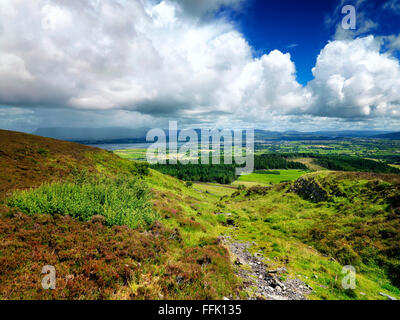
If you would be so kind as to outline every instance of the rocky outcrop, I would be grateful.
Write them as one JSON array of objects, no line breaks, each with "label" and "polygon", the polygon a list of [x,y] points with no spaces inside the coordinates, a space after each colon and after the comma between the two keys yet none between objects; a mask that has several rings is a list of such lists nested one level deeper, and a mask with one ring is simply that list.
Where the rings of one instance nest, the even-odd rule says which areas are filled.
[{"label": "rocky outcrop", "polygon": [[296,181],[294,183],[288,191],[289,192],[293,192],[297,194],[303,198],[303,199],[311,201],[316,203],[325,201],[329,200],[329,195],[327,191],[312,177],[306,177],[308,176],[300,178]]}]

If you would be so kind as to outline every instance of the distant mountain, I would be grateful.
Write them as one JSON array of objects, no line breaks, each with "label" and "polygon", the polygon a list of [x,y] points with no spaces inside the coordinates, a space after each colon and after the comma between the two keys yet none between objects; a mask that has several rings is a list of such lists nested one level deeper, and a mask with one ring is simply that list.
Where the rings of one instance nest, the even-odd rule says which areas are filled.
[{"label": "distant mountain", "polygon": [[35,135],[62,140],[77,142],[88,142],[92,143],[101,142],[114,142],[118,141],[129,142],[140,142],[145,140],[148,129],[142,128],[137,129],[127,128],[112,127],[110,128],[43,128],[37,129],[34,133]]},{"label": "distant mountain", "polygon": [[255,130],[255,140],[285,140],[289,141],[308,140],[325,140],[347,138],[371,138],[377,135],[390,133],[386,131],[357,131],[353,130],[339,131],[328,131],[306,132],[291,131],[281,132],[270,131],[260,130]]},{"label": "distant mountain", "polygon": [[[151,129],[143,128],[123,128],[119,127],[101,128],[69,128],[56,127],[52,128],[41,128],[36,130],[33,134],[45,137],[87,144],[116,143],[137,143],[146,142],[146,134]],[[291,131],[281,132],[255,129],[255,141],[258,142],[266,140],[279,140],[290,141],[313,140],[328,140],[348,138],[375,138],[400,139],[400,133],[390,133],[386,131],[354,131],[350,130],[344,131],[328,131],[306,132]],[[202,129],[194,129],[200,137]],[[168,138],[169,133],[168,129],[164,129]]]},{"label": "distant mountain", "polygon": [[396,133],[392,133],[382,134],[374,136],[374,138],[387,139],[396,140],[400,140],[400,132],[394,132]]}]

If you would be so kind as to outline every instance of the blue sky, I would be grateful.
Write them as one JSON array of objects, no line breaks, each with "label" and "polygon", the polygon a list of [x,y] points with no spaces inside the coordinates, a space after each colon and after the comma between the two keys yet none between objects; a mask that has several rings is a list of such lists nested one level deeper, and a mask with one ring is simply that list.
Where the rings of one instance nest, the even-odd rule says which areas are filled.
[{"label": "blue sky", "polygon": [[[333,0],[324,0],[320,1],[310,0],[281,0],[277,1],[271,0],[250,0],[245,3],[240,11],[229,10],[228,15],[234,22],[258,55],[277,49],[283,52],[289,52],[297,68],[297,80],[304,85],[313,78],[312,71],[318,55],[328,41],[333,39],[336,30],[336,25],[326,21],[330,18],[339,23],[344,16],[337,11],[343,1]],[[356,4],[360,1],[348,0],[345,4],[353,5],[378,25],[373,31],[374,35],[400,34],[400,19],[398,13],[381,8],[386,1],[379,0],[371,1],[365,1],[359,5]],[[225,8],[222,13],[228,13]]]},{"label": "blue sky", "polygon": [[316,1],[308,0],[304,1],[282,0],[278,1],[264,0],[253,0],[246,4],[244,10],[239,13],[232,16],[239,29],[258,54],[268,52],[272,50],[277,49],[283,52],[289,52],[296,64],[298,72],[298,81],[304,85],[312,78],[311,69],[314,67],[316,58],[320,51],[326,44],[327,40],[331,38],[332,34],[332,30],[325,23],[325,16],[334,11],[335,1],[323,0],[325,1]]}]

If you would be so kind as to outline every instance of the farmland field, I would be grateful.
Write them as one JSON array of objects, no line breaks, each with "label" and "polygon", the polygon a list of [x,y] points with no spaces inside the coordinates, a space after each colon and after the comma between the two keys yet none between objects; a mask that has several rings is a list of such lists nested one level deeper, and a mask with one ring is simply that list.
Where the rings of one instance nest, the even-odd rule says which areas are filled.
[{"label": "farmland field", "polygon": [[249,175],[244,175],[239,178],[237,182],[239,184],[242,182],[251,182],[261,184],[274,184],[288,181],[292,181],[296,180],[301,176],[308,173],[307,171],[299,170],[275,170],[271,171],[258,171]]},{"label": "farmland field", "polygon": [[113,152],[122,158],[130,160],[146,160],[146,156],[147,150],[145,149],[126,149],[124,150],[117,150]]}]

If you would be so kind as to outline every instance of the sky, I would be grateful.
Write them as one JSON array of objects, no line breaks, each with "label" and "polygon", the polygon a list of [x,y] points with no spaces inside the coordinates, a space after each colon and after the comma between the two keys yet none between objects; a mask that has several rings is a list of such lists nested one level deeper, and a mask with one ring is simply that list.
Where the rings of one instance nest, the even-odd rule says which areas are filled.
[{"label": "sky", "polygon": [[[356,130],[377,130],[400,131],[400,0],[326,0],[322,1],[306,0],[103,0],[0,0],[0,128],[28,132],[44,127],[102,127],[163,128],[173,119],[182,127],[254,128],[279,131]],[[341,13],[346,4],[355,7],[356,29],[344,30],[342,22],[349,12]]]}]

